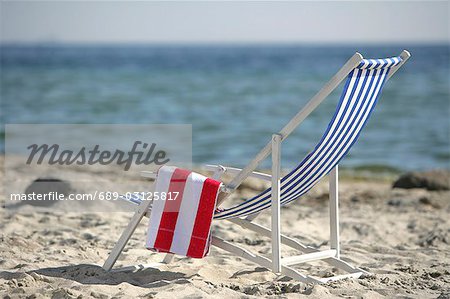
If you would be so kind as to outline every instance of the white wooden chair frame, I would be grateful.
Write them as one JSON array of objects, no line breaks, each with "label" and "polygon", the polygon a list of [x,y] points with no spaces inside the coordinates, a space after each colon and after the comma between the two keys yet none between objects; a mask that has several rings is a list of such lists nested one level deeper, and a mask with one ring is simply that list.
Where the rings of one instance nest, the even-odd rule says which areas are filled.
[{"label": "white wooden chair frame", "polygon": [[[271,259],[251,252],[237,245],[217,237],[212,236],[212,245],[249,260],[263,267],[270,269],[275,273],[280,273],[305,283],[320,283],[347,278],[357,278],[368,272],[353,266],[341,259],[340,254],[339,229],[339,216],[338,209],[339,205],[338,190],[338,165],[329,173],[329,193],[330,203],[329,207],[330,235],[330,248],[322,251],[303,244],[293,238],[280,234],[280,190],[281,168],[280,162],[281,152],[281,144],[292,132],[349,74],[363,59],[361,54],[355,53],[331,79],[307,104],[303,109],[299,111],[279,133],[273,134],[271,140],[244,169],[224,167],[220,165],[207,165],[206,169],[214,172],[212,178],[219,179],[226,172],[237,175],[220,191],[217,207],[221,204],[231,192],[237,189],[242,182],[249,176],[271,181],[271,229],[252,222],[260,213],[253,214],[244,218],[234,218],[228,220],[244,228],[270,238],[272,246]],[[147,200],[142,202],[137,208],[134,215],[102,267],[109,272],[141,220],[150,210],[152,202]],[[303,274],[290,266],[320,260],[348,273],[324,278],[318,278]],[[162,262],[121,268],[113,271],[127,271],[148,268],[170,263],[173,258],[173,254],[166,254]],[[265,158],[272,154],[272,175],[256,172],[254,171]],[[281,243],[301,252],[303,254],[281,258]],[[409,59],[410,55],[405,49],[401,54],[402,62],[391,69],[388,79]],[[156,178],[156,174],[151,172],[142,172],[142,176]]]}]

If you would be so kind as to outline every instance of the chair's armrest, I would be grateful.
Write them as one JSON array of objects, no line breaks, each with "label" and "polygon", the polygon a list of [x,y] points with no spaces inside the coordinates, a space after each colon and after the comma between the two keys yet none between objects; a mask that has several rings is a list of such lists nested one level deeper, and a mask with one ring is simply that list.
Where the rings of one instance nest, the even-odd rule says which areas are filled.
[{"label": "chair's armrest", "polygon": [[[205,165],[204,168],[208,171],[217,171],[215,170],[222,168],[226,170],[224,171],[233,175],[237,175],[242,169],[233,167],[227,167],[220,165]],[[272,177],[270,174],[260,173],[262,172],[257,172],[253,171],[249,176],[250,177],[252,177],[268,181],[271,181]]]}]

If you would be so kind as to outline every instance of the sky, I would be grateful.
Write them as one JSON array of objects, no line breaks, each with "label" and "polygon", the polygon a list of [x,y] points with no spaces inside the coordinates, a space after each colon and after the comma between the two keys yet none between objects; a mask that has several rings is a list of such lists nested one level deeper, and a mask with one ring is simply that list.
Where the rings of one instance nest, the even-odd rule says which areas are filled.
[{"label": "sky", "polygon": [[4,1],[0,3],[0,43],[50,42],[65,43],[356,43],[390,43],[394,42],[435,43],[449,43],[449,1],[433,2],[392,1],[378,2],[361,1],[357,2],[232,2],[114,2],[110,1],[96,2],[77,1],[73,2]]}]

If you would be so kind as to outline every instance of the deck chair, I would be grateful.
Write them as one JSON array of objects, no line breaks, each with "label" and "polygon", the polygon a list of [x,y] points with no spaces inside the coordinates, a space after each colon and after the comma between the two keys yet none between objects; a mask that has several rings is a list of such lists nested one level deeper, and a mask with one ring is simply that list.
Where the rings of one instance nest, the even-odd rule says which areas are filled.
[{"label": "deck chair", "polygon": [[[271,182],[271,187],[257,195],[237,205],[217,211],[213,218],[217,220],[227,220],[241,227],[255,232],[271,239],[272,250],[270,258],[253,252],[215,236],[212,237],[212,245],[253,262],[272,271],[306,283],[319,283],[351,277],[356,278],[367,272],[344,261],[340,256],[338,198],[338,164],[356,141],[362,129],[371,115],[385,83],[411,56],[405,49],[400,56],[383,59],[364,59],[361,54],[355,53],[331,79],[288,123],[282,130],[272,136],[271,140],[244,169],[212,165],[206,166],[208,170],[213,171],[212,177],[219,180],[225,172],[235,176],[221,191],[218,198],[217,207],[248,177],[254,177]],[[303,244],[293,238],[280,234],[280,206],[285,205],[297,199],[306,193],[326,175],[329,175],[330,219],[330,248],[322,251]],[[322,138],[312,151],[302,160],[298,166],[282,178],[280,162],[281,144],[293,131],[345,78],[345,86],[334,114]],[[118,257],[139,223],[151,207],[151,201],[142,201],[137,197],[129,200],[138,205],[133,217],[103,266],[106,271],[111,270]],[[303,274],[292,266],[317,260],[321,260],[347,273],[324,278]],[[271,209],[271,228],[266,228],[252,221],[266,209]],[[172,262],[173,254],[167,254],[161,263],[127,267],[122,268],[116,271],[126,271],[166,264]],[[271,175],[254,171],[271,153],[272,171]],[[302,253],[294,256],[281,257],[281,243]],[[157,174],[150,172],[143,172],[143,176],[155,178]]]}]

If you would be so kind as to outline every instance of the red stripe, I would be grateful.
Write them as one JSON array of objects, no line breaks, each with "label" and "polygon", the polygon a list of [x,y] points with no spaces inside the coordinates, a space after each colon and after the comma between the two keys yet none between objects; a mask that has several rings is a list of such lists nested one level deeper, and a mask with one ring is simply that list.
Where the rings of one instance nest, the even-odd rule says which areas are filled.
[{"label": "red stripe", "polygon": [[[170,183],[168,190],[168,194],[172,192],[172,198],[176,197],[173,192],[179,192],[179,193],[175,200],[166,200],[163,213],[161,219],[154,245],[154,248],[162,252],[169,252],[172,242],[175,228],[181,203],[183,198],[183,194],[187,178],[191,172],[187,170],[177,168],[172,175]],[[169,197],[169,194],[166,195]]]},{"label": "red stripe", "polygon": [[206,243],[209,235],[217,194],[219,188],[221,183],[213,179],[207,178],[204,182],[194,225],[191,237],[190,244],[186,256],[197,258],[201,258],[204,256]]}]

